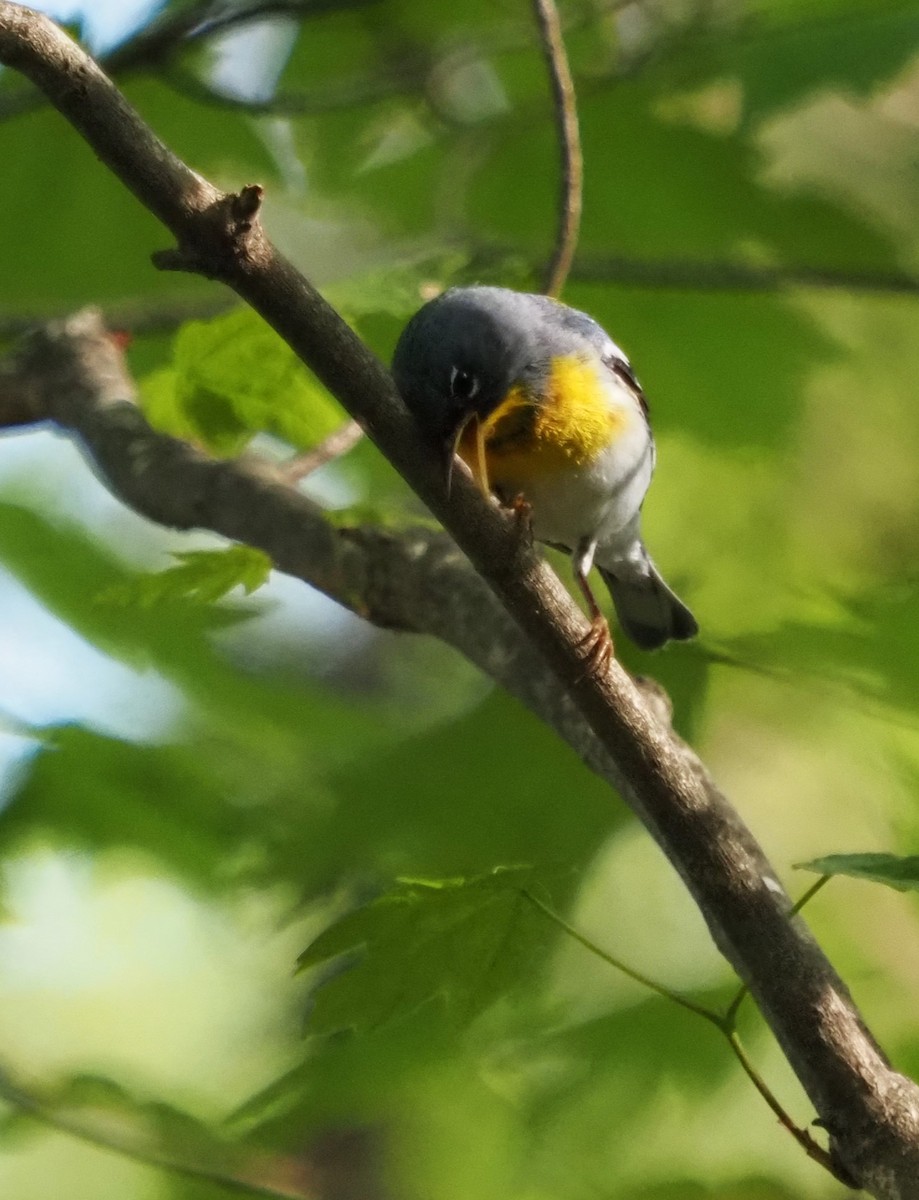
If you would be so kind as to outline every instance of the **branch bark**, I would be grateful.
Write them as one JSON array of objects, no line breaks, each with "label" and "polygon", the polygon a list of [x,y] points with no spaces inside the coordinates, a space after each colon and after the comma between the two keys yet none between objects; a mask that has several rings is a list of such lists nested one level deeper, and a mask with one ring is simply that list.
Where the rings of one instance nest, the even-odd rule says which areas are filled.
[{"label": "branch bark", "polygon": [[[892,1069],[864,1024],[846,988],[792,908],[762,851],[700,761],[647,706],[631,678],[614,662],[606,673],[586,672],[577,648],[587,623],[549,567],[520,539],[515,523],[483,500],[464,478],[455,481],[451,499],[445,495],[438,467],[421,443],[385,369],[306,281],[272,246],[259,223],[260,188],[250,187],[225,196],[166,150],[87,55],[44,16],[0,0],[0,60],[31,78],[134,194],[171,230],[179,246],[159,257],[159,266],[199,272],[228,284],[275,328],[346,407],[449,531],[525,636],[527,646],[501,615],[489,648],[479,644],[480,592],[463,591],[462,635],[432,614],[430,632],[444,636],[497,677],[508,674],[499,659],[538,653],[550,670],[533,671],[545,690],[533,700],[559,708],[555,726],[575,739],[640,817],[685,881],[721,950],[753,994],[828,1130],[839,1171],[882,1200],[919,1200],[919,1087]],[[282,570],[314,579],[330,594],[340,592],[353,607],[380,612],[393,602],[390,568],[376,575],[373,554],[389,535],[371,532],[333,535],[312,506],[251,465],[213,462],[173,439],[154,443],[115,372],[97,405],[81,390],[44,389],[42,401],[50,418],[76,432],[117,493],[158,520],[177,527],[208,526],[267,549]],[[458,578],[452,550],[440,539],[425,545],[432,611],[456,603],[442,580]]]}]

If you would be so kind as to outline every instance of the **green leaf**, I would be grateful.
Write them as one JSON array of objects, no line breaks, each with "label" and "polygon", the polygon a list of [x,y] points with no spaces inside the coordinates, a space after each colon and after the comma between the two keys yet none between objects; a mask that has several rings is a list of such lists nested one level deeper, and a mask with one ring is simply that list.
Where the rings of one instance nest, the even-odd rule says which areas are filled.
[{"label": "green leaf", "polygon": [[439,280],[448,281],[468,264],[468,255],[448,251],[409,265],[389,266],[368,271],[354,277],[338,281],[325,290],[327,299],[350,320],[356,322],[369,315],[387,314],[397,318],[404,323],[424,301],[424,284]]},{"label": "green leaf", "polygon": [[863,853],[859,854],[842,854],[825,856],[805,863],[795,864],[796,869],[808,870],[823,875],[841,875],[881,883],[900,891],[919,890],[919,855],[901,856],[885,853]]},{"label": "green leaf", "polygon": [[271,432],[300,450],[313,447],[347,419],[342,409],[309,373],[282,339],[249,308],[239,308],[208,321],[190,321],[176,334],[172,367],[160,369],[141,382],[141,403],[152,424],[175,435],[200,441],[218,454],[237,454],[256,432]]},{"label": "green leaf", "polygon": [[[532,1099],[536,1127],[542,1129],[551,1111],[560,1107],[573,1113],[592,1096],[604,1095],[604,1103],[618,1132],[610,1140],[628,1138],[628,1124],[637,1132],[660,1094],[678,1087],[683,1094],[700,1099],[735,1073],[737,1064],[717,1034],[687,1010],[677,1011],[671,1001],[649,994],[622,1008],[545,1031],[527,1043],[521,1068],[539,1076],[541,1062],[564,1059],[578,1068],[541,1082]],[[708,1008],[723,1004],[723,993],[708,991],[693,992],[686,997]]]},{"label": "green leaf", "polygon": [[394,890],[345,915],[318,937],[299,958],[299,968],[313,967],[345,954],[360,953],[356,964],[327,978],[318,988],[310,1021],[310,1032],[323,1033],[349,1028],[362,1032],[407,1015],[437,996],[444,1001],[451,1019],[459,1026],[467,1023],[520,982],[551,930],[543,917],[522,894],[537,883],[532,868],[497,868],[492,874],[468,879],[401,881]]},{"label": "green leaf", "polygon": [[267,582],[272,566],[271,560],[261,550],[237,544],[224,550],[173,552],[172,556],[180,563],[163,571],[140,574],[125,582],[105,590],[97,598],[98,602],[129,606],[134,605],[147,609],[176,599],[189,600],[203,604],[210,604],[220,599],[238,585],[249,595]]},{"label": "green leaf", "polygon": [[202,443],[213,453],[230,457],[241,453],[254,433],[236,416],[231,407],[219,393],[187,383],[174,367],[163,367],[144,377],[139,384],[139,402],[153,428],[186,440]]},{"label": "green leaf", "polygon": [[105,1109],[115,1112],[125,1112],[133,1109],[135,1102],[126,1087],[111,1077],[97,1073],[83,1072],[61,1079],[55,1087],[47,1089],[44,1099],[58,1107]]}]

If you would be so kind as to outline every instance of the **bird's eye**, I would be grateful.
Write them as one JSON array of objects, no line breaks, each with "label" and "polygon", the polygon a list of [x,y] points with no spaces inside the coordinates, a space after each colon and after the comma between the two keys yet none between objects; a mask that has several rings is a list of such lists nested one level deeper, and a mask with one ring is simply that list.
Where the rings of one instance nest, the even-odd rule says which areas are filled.
[{"label": "bird's eye", "polygon": [[451,394],[454,398],[462,400],[471,400],[479,390],[479,381],[472,373],[455,366],[451,368],[450,385]]}]

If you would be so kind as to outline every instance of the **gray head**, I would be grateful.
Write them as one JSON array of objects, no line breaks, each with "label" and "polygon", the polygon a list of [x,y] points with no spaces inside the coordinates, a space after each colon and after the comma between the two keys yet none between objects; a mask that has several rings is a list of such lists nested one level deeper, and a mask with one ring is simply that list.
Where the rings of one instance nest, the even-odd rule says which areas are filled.
[{"label": "gray head", "polygon": [[478,287],[451,289],[422,307],[409,322],[397,343],[392,366],[395,382],[406,404],[425,434],[442,443],[473,413],[483,419],[500,404],[520,375],[544,354],[537,343],[535,325],[525,303],[527,297],[504,289]]}]

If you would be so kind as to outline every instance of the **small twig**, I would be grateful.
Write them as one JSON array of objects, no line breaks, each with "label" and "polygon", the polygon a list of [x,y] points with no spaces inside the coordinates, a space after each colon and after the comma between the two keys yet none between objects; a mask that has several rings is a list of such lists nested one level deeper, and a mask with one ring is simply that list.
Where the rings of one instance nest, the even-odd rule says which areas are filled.
[{"label": "small twig", "polygon": [[816,1142],[807,1130],[800,1127],[788,1115],[749,1058],[736,1031],[722,1027],[722,1031],[725,1035],[731,1049],[744,1072],[781,1124],[795,1139],[811,1159],[821,1165],[834,1177],[847,1184],[852,1182],[840,1173],[830,1154]]},{"label": "small twig", "polygon": [[[98,60],[110,76],[117,77],[133,72],[161,70],[176,58],[186,46],[209,39],[237,28],[267,20],[273,17],[304,20],[331,12],[373,4],[379,0],[258,0],[250,5],[218,6],[211,0],[198,0],[190,5],[166,10]],[[0,120],[21,115],[44,105],[47,99],[40,91],[24,88],[7,93],[0,103]]]},{"label": "small twig", "polygon": [[158,1148],[137,1143],[129,1144],[111,1133],[56,1110],[13,1079],[4,1068],[0,1067],[0,1099],[22,1113],[46,1126],[103,1150],[111,1151],[140,1164],[160,1169],[185,1178],[218,1186],[230,1191],[268,1200],[311,1200],[303,1192],[277,1188],[175,1158]]},{"label": "small twig", "polygon": [[583,165],[575,91],[565,47],[559,15],[554,0],[533,0],[543,50],[550,73],[562,167],[556,239],[552,255],[546,270],[543,289],[546,294],[557,297],[561,293],[570,270],[576,247],[582,211]]},{"label": "small twig", "polygon": [[671,990],[612,956],[583,934],[547,905],[527,890],[522,890],[522,896],[574,940],[594,955],[627,977],[677,1005],[710,1022],[723,1031],[723,1021],[721,1016],[713,1010],[697,1004],[678,993]]},{"label": "small twig", "polygon": [[271,18],[303,19],[356,8],[368,7],[380,0],[258,0],[250,5],[227,6],[223,8],[208,3],[205,16],[188,30],[186,37],[187,41],[207,39],[241,25],[261,22]]},{"label": "small twig", "polygon": [[[694,1002],[629,966],[600,947],[533,894],[524,889],[521,895],[568,935],[591,953],[630,979],[669,1001],[714,1025],[725,1038],[741,1068],[782,1125],[802,1147],[809,1157],[843,1182],[849,1182],[839,1172],[830,1154],[816,1142],[807,1130],[798,1126],[784,1109],[748,1056],[734,1025],[736,999],[724,1014]],[[799,907],[809,899],[819,887],[814,886],[799,903]],[[819,886],[828,880],[828,876],[819,880]]]},{"label": "small twig", "polygon": [[[133,336],[174,333],[181,325],[193,320],[209,320],[225,313],[239,303],[232,295],[218,293],[198,296],[182,296],[150,302],[128,301],[105,308],[105,325],[111,330],[123,330]],[[60,311],[12,313],[0,312],[0,341],[20,337],[36,327],[70,315],[71,309]]]},{"label": "small twig", "polygon": [[295,456],[279,468],[281,475],[291,484],[299,482],[321,467],[351,450],[363,436],[363,430],[355,420],[351,419],[327,437],[311,450]]},{"label": "small twig", "polygon": [[180,95],[199,103],[217,108],[254,115],[269,115],[294,117],[313,116],[364,105],[376,104],[394,95],[422,92],[423,79],[414,77],[411,72],[378,74],[362,78],[347,78],[312,92],[275,92],[270,98],[256,98],[234,94],[216,87],[179,63],[167,65],[160,75],[160,79]]}]

